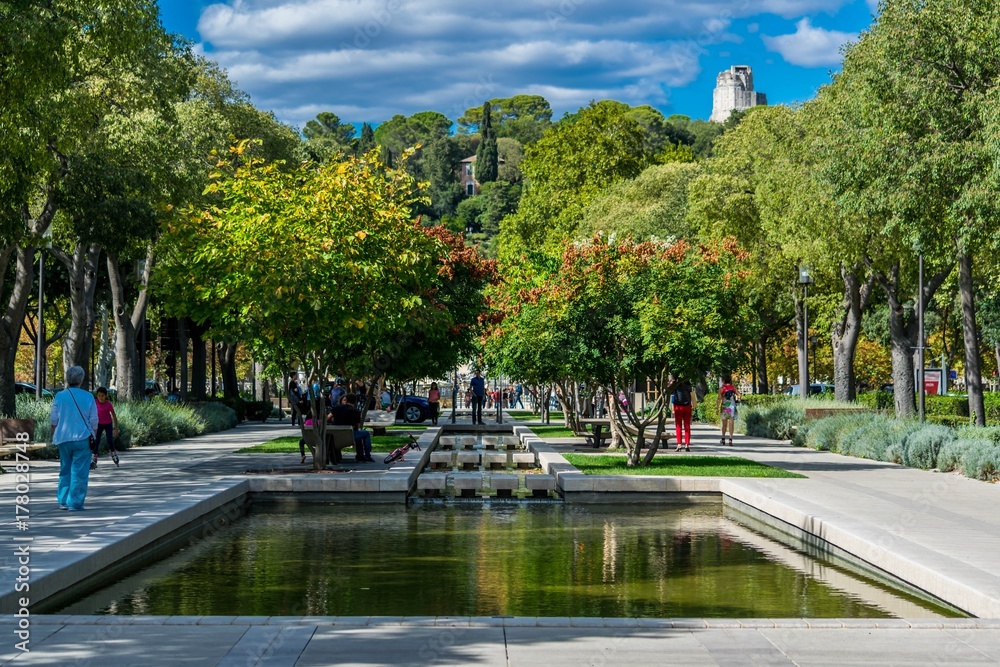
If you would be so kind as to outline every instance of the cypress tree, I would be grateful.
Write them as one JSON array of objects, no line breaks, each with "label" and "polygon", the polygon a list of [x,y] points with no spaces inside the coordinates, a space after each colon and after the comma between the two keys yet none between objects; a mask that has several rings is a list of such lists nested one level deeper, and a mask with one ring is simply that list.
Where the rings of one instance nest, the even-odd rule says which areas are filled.
[{"label": "cypress tree", "polygon": [[483,108],[483,115],[481,125],[481,141],[477,151],[475,173],[476,180],[480,183],[492,182],[497,180],[498,174],[498,152],[497,139],[491,125],[491,102],[485,102]]},{"label": "cypress tree", "polygon": [[372,127],[367,123],[363,123],[361,130],[358,146],[358,154],[361,155],[365,154],[374,148],[376,144]]}]

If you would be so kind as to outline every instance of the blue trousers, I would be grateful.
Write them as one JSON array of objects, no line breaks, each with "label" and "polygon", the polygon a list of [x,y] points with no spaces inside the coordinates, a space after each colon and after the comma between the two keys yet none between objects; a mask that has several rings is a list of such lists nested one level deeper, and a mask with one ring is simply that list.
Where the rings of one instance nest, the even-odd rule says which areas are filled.
[{"label": "blue trousers", "polygon": [[372,451],[372,439],[371,432],[363,429],[360,429],[353,432],[356,448],[356,456],[362,458],[370,458]]},{"label": "blue trousers", "polygon": [[60,463],[60,468],[57,491],[57,498],[60,506],[67,506],[71,509],[83,509],[87,492],[91,459],[91,451],[89,445],[89,440],[70,441],[58,444]]}]

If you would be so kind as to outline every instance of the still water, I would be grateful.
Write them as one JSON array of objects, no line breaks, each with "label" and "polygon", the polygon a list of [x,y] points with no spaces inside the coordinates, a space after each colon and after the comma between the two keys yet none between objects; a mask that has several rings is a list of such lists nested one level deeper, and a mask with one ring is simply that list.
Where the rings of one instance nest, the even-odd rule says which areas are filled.
[{"label": "still water", "polygon": [[953,614],[932,604],[785,547],[724,517],[720,505],[648,509],[631,506],[580,507],[524,503],[520,504],[419,505],[411,508],[288,504],[263,506],[235,525],[60,611],[71,613],[178,615],[497,616],[789,618],[808,617],[923,617]]}]

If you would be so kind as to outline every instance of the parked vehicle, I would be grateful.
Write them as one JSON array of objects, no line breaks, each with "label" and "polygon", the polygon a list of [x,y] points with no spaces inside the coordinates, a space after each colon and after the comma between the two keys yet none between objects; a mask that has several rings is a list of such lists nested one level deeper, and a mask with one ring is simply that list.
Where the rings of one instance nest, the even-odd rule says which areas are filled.
[{"label": "parked vehicle", "polygon": [[[34,384],[22,382],[16,382],[14,390],[15,394],[28,394],[34,396],[36,395],[36,387]],[[54,396],[53,392],[43,388],[42,391],[42,396],[45,398],[51,398]]]},{"label": "parked vehicle", "polygon": [[404,402],[401,400],[396,412],[396,419],[402,419],[409,423],[419,423],[431,418],[431,414],[429,404],[427,399],[423,397],[407,395]]},{"label": "parked vehicle", "polygon": [[[815,395],[835,392],[834,385],[820,382],[821,383],[811,383],[809,386],[809,395]],[[782,393],[793,396],[801,396],[800,385],[796,384],[785,389]]]}]

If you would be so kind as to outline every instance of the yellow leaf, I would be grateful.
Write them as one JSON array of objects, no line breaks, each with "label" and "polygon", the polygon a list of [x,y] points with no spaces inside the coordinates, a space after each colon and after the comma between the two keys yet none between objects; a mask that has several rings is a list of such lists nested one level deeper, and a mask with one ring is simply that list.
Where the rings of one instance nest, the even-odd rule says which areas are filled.
[{"label": "yellow leaf", "polygon": [[365,231],[357,231],[355,235],[359,240],[363,240],[366,238],[367,234]]}]

